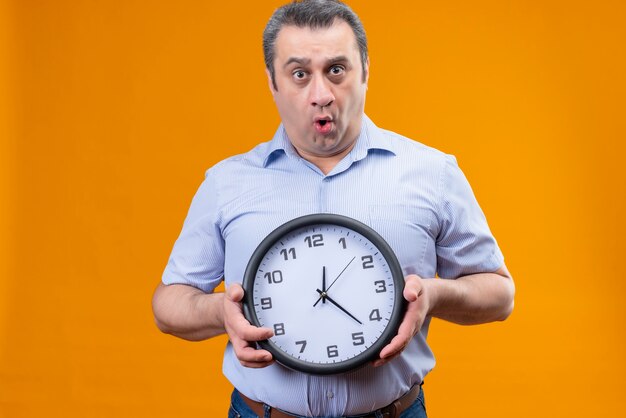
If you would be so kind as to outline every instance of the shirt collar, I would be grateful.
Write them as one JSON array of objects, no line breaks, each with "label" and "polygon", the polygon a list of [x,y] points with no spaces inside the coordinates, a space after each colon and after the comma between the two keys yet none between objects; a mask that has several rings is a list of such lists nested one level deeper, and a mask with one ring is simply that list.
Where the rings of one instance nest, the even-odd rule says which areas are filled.
[{"label": "shirt collar", "polygon": [[357,161],[366,157],[371,150],[381,150],[396,155],[396,152],[393,146],[393,144],[385,134],[384,136],[384,131],[377,127],[374,123],[365,113],[363,116],[362,128],[354,148],[351,152],[352,161]]},{"label": "shirt collar", "polygon": [[[375,125],[368,116],[364,114],[362,122],[362,128],[354,148],[350,153],[352,161],[357,161],[366,157],[370,150],[381,150],[396,155],[392,142],[385,136],[383,131]],[[263,167],[267,167],[272,160],[282,154],[298,158],[299,156],[289,139],[282,123],[281,123],[274,135],[273,139],[269,143],[263,161]]]},{"label": "shirt collar", "polygon": [[263,161],[263,167],[267,167],[267,166],[273,159],[278,157],[281,154],[285,154],[289,156],[293,156],[297,157],[298,155],[295,149],[289,140],[285,129],[282,123],[281,123],[278,128],[274,135],[273,139],[269,142]]}]

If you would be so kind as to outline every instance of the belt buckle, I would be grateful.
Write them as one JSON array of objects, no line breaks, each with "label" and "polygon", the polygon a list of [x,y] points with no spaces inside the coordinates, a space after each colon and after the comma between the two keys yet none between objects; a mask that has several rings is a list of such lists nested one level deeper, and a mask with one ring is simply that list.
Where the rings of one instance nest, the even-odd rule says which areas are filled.
[{"label": "belt buckle", "polygon": [[[398,414],[397,415],[398,410],[397,405],[397,401],[389,405],[378,410],[382,416],[384,418],[397,418]],[[376,412],[372,412],[372,413],[366,416],[369,418],[376,418]]]}]

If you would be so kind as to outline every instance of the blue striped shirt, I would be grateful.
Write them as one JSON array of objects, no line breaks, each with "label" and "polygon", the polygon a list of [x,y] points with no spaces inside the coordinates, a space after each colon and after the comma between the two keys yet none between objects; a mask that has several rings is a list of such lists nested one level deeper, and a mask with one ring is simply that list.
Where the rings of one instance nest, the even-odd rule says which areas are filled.
[{"label": "blue striped shirt", "polygon": [[[313,213],[334,213],[352,217],[372,227],[387,240],[397,255],[405,275],[416,274],[424,278],[438,277],[449,279],[480,272],[493,272],[503,265],[503,258],[468,182],[453,157],[389,131],[379,128],[365,115],[362,130],[353,149],[326,175],[296,153],[281,124],[271,141],[260,144],[247,153],[226,159],[210,169],[193,200],[190,209],[163,275],[164,284],[182,283],[210,292],[223,280],[228,284],[241,281],[250,255],[265,236],[280,225],[296,217]],[[242,367],[229,344],[224,355],[223,372],[236,388],[248,397],[295,414],[314,416],[337,416],[369,412],[392,402],[422,380],[436,363],[426,340],[430,319],[428,317],[422,328],[399,357],[378,369],[368,365],[355,371],[339,375],[321,376],[303,374],[276,364],[258,370]]]}]

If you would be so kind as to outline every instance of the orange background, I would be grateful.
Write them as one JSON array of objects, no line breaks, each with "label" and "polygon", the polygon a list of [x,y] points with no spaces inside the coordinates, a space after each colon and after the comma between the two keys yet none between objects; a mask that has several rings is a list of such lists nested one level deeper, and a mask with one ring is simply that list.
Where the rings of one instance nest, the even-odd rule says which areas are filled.
[{"label": "orange background", "polygon": [[[209,166],[271,137],[279,121],[265,81],[260,35],[270,14],[282,1],[249,2],[161,1],[13,0],[0,3],[0,417],[225,417],[231,388],[220,372],[224,337],[200,343],[190,343],[160,334],[153,323],[150,301],[194,193]],[[372,64],[366,111],[376,123],[457,156],[489,220],[517,283],[516,310],[507,322],[476,327],[460,327],[435,320],[429,337],[439,362],[424,386],[431,417],[616,417],[626,408],[626,310],[624,306],[624,162],[626,75],[626,5],[621,1],[363,1],[351,1],[368,31]]]}]

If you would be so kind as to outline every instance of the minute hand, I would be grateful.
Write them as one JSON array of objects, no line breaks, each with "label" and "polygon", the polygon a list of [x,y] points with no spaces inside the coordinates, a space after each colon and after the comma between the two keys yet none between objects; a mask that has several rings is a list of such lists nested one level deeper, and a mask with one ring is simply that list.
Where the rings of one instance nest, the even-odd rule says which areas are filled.
[{"label": "minute hand", "polygon": [[360,324],[363,325],[361,324],[363,323],[350,313],[344,308],[327,295],[323,295],[325,294],[319,289],[315,290],[326,299],[345,313]]}]

